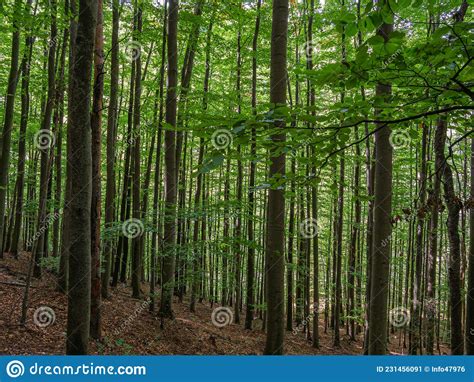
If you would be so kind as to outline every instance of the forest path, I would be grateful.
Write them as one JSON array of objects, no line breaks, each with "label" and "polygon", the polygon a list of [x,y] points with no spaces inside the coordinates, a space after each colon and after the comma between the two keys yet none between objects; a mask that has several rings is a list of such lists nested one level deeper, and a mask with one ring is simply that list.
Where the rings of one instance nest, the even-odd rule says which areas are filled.
[{"label": "forest path", "polygon": [[[214,325],[211,318],[213,310],[219,306],[211,307],[209,303],[197,304],[195,314],[189,312],[189,305],[186,300],[181,304],[175,298],[174,307],[176,319],[172,321],[166,320],[164,329],[160,330],[160,320],[156,313],[150,314],[147,301],[130,298],[131,290],[129,286],[121,285],[111,291],[110,299],[103,301],[102,308],[103,342],[90,341],[90,354],[148,354],[177,354],[236,355],[240,354],[251,355],[261,354],[265,343],[265,333],[261,330],[246,331],[242,325],[232,324],[219,328]],[[0,354],[64,354],[67,313],[67,297],[54,290],[55,278],[53,274],[45,271],[41,280],[34,280],[31,292],[26,327],[18,326],[24,288],[20,286],[25,282],[28,266],[29,254],[23,253],[18,261],[6,254],[4,260],[0,260],[0,328]],[[362,354],[362,338],[350,342],[345,333],[345,329],[341,330],[341,348],[333,348],[331,331],[326,334],[320,321],[321,345],[319,350],[312,348],[304,333],[286,333],[285,348],[287,354],[299,355],[308,354]],[[398,339],[392,338],[392,354],[403,354],[402,349],[398,347]],[[44,309],[42,315],[39,307],[47,307],[52,309]]]}]

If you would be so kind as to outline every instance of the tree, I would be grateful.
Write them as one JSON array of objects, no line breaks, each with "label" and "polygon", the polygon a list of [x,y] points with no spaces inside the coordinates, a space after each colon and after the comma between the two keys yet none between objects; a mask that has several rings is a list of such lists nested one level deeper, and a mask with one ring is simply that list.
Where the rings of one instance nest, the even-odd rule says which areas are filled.
[{"label": "tree", "polygon": [[[285,135],[282,131],[272,135],[273,146],[270,152],[271,160],[269,171],[269,178],[273,183],[268,195],[268,208],[265,264],[266,274],[267,330],[265,354],[279,355],[283,353],[284,327],[284,272],[285,266],[284,247],[284,213],[285,209],[284,192],[278,185],[285,173],[285,154],[280,150],[285,141]],[[271,90],[270,99],[275,127],[282,129],[285,125],[283,109],[286,105],[287,47],[288,20],[289,10],[288,0],[273,0],[270,86]]]},{"label": "tree", "polygon": [[46,101],[43,118],[41,124],[41,130],[37,133],[39,140],[42,136],[45,142],[37,145],[41,152],[40,185],[39,204],[36,229],[39,234],[35,239],[33,243],[32,256],[34,259],[34,277],[41,277],[41,261],[43,257],[47,256],[47,236],[44,229],[48,227],[47,205],[47,201],[50,189],[51,164],[52,164],[51,154],[55,139],[49,134],[52,134],[50,125],[53,109],[55,105],[56,89],[56,75],[55,71],[56,61],[57,29],[56,16],[57,10],[57,3],[52,0],[50,14],[51,18],[50,35],[47,64],[48,72],[48,79]]},{"label": "tree", "polygon": [[169,127],[165,132],[165,190],[166,194],[165,203],[164,244],[163,273],[160,314],[164,318],[173,318],[172,299],[174,286],[175,268],[175,248],[176,232],[175,228],[176,216],[177,182],[176,159],[176,133],[173,128],[176,127],[176,112],[177,100],[176,96],[177,78],[177,57],[178,53],[177,40],[178,13],[179,7],[178,0],[169,0],[168,17],[168,38],[167,42],[168,52],[168,73],[166,107],[166,123]]},{"label": "tree", "polygon": [[440,172],[443,182],[444,198],[448,211],[447,226],[450,250],[448,270],[450,293],[449,298],[451,314],[450,326],[451,338],[451,351],[453,355],[463,354],[464,348],[462,330],[462,304],[461,293],[460,270],[460,240],[458,228],[459,226],[459,213],[461,209],[461,203],[454,190],[453,175],[444,153],[446,140],[447,128],[448,124],[446,118],[441,117],[438,121],[434,142],[436,157],[436,167]]},{"label": "tree", "polygon": [[[255,301],[254,294],[254,281],[255,265],[254,230],[255,190],[256,165],[254,159],[256,152],[256,131],[253,127],[251,134],[251,157],[248,190],[248,211],[247,236],[250,243],[247,250],[247,291],[246,296],[247,300],[246,307],[245,328],[251,331],[254,312],[254,305]],[[261,16],[260,12],[261,8],[261,0],[257,0],[257,14],[252,45],[252,112],[254,116],[256,115],[257,99],[257,57],[258,39],[260,28]]]},{"label": "tree", "polygon": [[[135,28],[135,40],[138,44],[138,51],[133,58],[135,69],[135,74],[133,116],[133,135],[132,160],[132,189],[133,211],[133,219],[138,222],[142,220],[140,191],[141,157],[140,121],[141,91],[141,80],[142,76],[141,59],[141,54],[139,42],[142,29],[142,8],[138,1],[134,4],[136,9],[134,22]],[[142,232],[138,232],[139,234],[132,238],[132,296],[135,298],[140,298],[141,262],[141,248],[140,250]]]},{"label": "tree", "polygon": [[93,95],[91,119],[92,159],[92,188],[91,211],[91,321],[90,333],[93,339],[101,339],[101,266],[100,255],[101,243],[100,230],[101,212],[101,149],[103,94],[104,62],[104,56],[103,45],[104,41],[103,32],[103,5],[102,0],[98,0],[97,5],[97,19],[95,35],[94,58],[94,76]]},{"label": "tree", "polygon": [[[119,21],[119,0],[113,0],[112,7],[113,14],[112,31],[111,67],[110,92],[110,97],[107,120],[107,178],[106,189],[105,212],[105,226],[110,226],[114,220],[115,208],[114,202],[115,192],[115,160],[116,150],[115,146],[116,140],[116,128],[118,111],[117,110],[119,71],[119,43],[118,39]],[[104,245],[105,261],[101,284],[103,298],[108,298],[109,294],[109,286],[112,263],[113,244],[112,240],[104,240]]]},{"label": "tree", "polygon": [[[373,246],[371,273],[371,288],[369,304],[369,332],[368,351],[369,355],[384,355],[386,351],[387,337],[388,296],[389,280],[390,246],[385,243],[391,240],[392,180],[392,165],[393,149],[390,142],[391,126],[382,123],[376,124],[375,141],[376,150],[375,161],[375,168],[374,213]],[[388,103],[391,92],[391,85],[386,82],[379,82],[376,86],[376,96],[382,104]],[[383,38],[386,44],[390,39],[390,35],[393,31],[393,24],[384,23],[377,29],[377,35]],[[382,11],[388,12],[388,2],[384,1],[379,5]],[[381,115],[380,109],[375,115]]]},{"label": "tree", "polygon": [[471,178],[470,191],[470,236],[469,259],[468,282],[467,294],[466,309],[466,351],[465,353],[470,355],[474,354],[474,330],[471,329],[474,327],[474,209],[473,205],[474,197],[474,137],[471,140],[471,163],[470,174]]},{"label": "tree", "polygon": [[11,136],[13,126],[14,108],[15,97],[17,85],[20,44],[20,32],[21,0],[15,0],[13,11],[13,28],[11,50],[11,59],[5,108],[5,112],[3,128],[1,140],[0,173],[0,259],[3,258],[4,242],[4,229],[5,211],[8,171],[10,160]]},{"label": "tree", "polygon": [[[472,353],[474,302],[472,183],[472,117],[474,96],[472,79],[471,20],[467,1],[442,2],[433,7],[424,3],[296,0],[252,1],[112,1],[105,7],[102,2],[10,0],[0,7],[7,33],[0,39],[1,105],[4,114],[0,144],[1,245],[6,258],[0,260],[0,289],[7,292],[0,311],[11,312],[23,327],[32,326],[39,302],[56,310],[55,331],[43,331],[42,339],[61,329],[68,333],[67,353],[86,354],[88,341],[104,338],[99,350],[109,352],[111,344],[126,341],[127,347],[113,346],[118,353],[135,346],[122,324],[123,314],[110,314],[110,309],[136,309],[137,338],[151,331],[158,302],[161,327],[176,315],[172,328],[185,328],[191,322],[181,314],[189,307],[193,323],[210,332],[232,323],[224,332],[236,353],[252,351],[236,343],[240,330],[254,330],[248,340],[257,344],[266,335],[265,354],[281,354],[307,341],[314,349],[302,346],[295,352],[339,353],[347,338],[351,345],[343,350],[368,354],[439,354],[449,346],[455,354]],[[161,352],[182,342],[204,353],[207,345],[180,329],[170,337],[165,330],[161,342],[150,342],[147,352]],[[51,293],[54,289],[69,296],[68,329],[60,318],[66,299]],[[6,303],[16,304],[18,286],[24,294],[20,317]],[[28,352],[32,344],[24,338],[13,351]],[[45,341],[43,352],[57,351],[57,341]],[[16,338],[19,333],[12,324],[5,327],[6,337]],[[227,353],[220,345],[211,337],[208,345]],[[7,71],[18,85],[16,97]]]},{"label": "tree", "polygon": [[[10,250],[14,257],[18,257],[18,251],[23,215],[25,170],[26,150],[26,131],[28,122],[30,99],[29,88],[31,57],[32,59],[33,37],[29,34],[25,39],[25,50],[21,64],[21,109],[20,134],[18,148],[18,156],[16,187],[18,192],[17,197],[15,211],[15,218],[12,242]],[[31,5],[31,0],[27,1],[28,11],[30,11]],[[0,258],[3,253],[0,249]]]},{"label": "tree", "polygon": [[90,277],[91,267],[90,263],[91,239],[91,189],[92,170],[90,114],[82,111],[90,109],[90,100],[92,65],[97,14],[97,2],[90,0],[79,0],[77,34],[75,45],[74,60],[71,76],[72,86],[69,96],[71,100],[69,114],[71,120],[68,144],[71,146],[71,169],[70,174],[71,189],[69,231],[68,240],[75,242],[69,244],[69,278],[67,332],[66,354],[70,355],[87,354],[89,334],[91,281]]},{"label": "tree", "polygon": [[423,123],[422,126],[423,129],[422,138],[421,163],[419,176],[420,182],[419,200],[417,225],[416,230],[416,249],[415,272],[415,276],[413,290],[413,317],[412,340],[410,344],[410,355],[416,355],[421,345],[420,343],[421,319],[421,290],[422,286],[421,282],[422,274],[423,250],[424,221],[425,217],[423,211],[426,198],[426,178],[427,164],[426,162],[428,138],[427,133],[427,128]]}]

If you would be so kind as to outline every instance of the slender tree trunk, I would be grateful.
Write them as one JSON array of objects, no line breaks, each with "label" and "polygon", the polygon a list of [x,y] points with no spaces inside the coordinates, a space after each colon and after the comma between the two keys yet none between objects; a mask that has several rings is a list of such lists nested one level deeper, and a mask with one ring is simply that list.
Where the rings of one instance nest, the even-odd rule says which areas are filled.
[{"label": "slender tree trunk", "polygon": [[[202,254],[198,248],[197,244],[199,239],[199,234],[200,218],[198,220],[202,186],[203,179],[202,172],[199,172],[196,182],[196,189],[194,199],[194,206],[195,216],[193,236],[193,255],[192,277],[191,294],[190,311],[195,313],[195,305],[198,292],[200,287],[201,277],[200,278],[201,270],[201,258]],[[200,137],[198,164],[198,169],[202,166],[204,151],[204,139]]]},{"label": "slender tree trunk", "polygon": [[[112,36],[111,59],[110,99],[108,107],[107,128],[107,144],[106,163],[107,175],[106,188],[105,211],[105,227],[109,227],[114,222],[115,208],[115,167],[116,123],[118,112],[117,107],[119,71],[119,43],[118,39],[119,21],[119,0],[113,0],[112,5]],[[103,298],[108,298],[109,294],[109,286],[112,264],[113,242],[111,238],[104,240],[104,270],[102,274],[101,291]]]},{"label": "slender tree trunk", "polygon": [[[70,234],[69,226],[71,214],[70,201],[72,196],[71,192],[72,180],[71,174],[72,168],[71,127],[72,119],[68,117],[67,126],[66,179],[64,205],[63,210],[62,233],[61,254],[58,279],[57,282],[57,292],[66,293],[69,285],[69,278],[70,238]],[[72,74],[74,69],[75,59],[75,49],[77,33],[77,22],[76,17],[77,9],[76,0],[71,0],[66,4],[65,9],[70,16],[69,25],[69,54],[68,73],[69,77],[68,94],[72,94],[74,90],[73,87]],[[68,97],[68,115],[74,106],[71,97]]]},{"label": "slender tree trunk", "polygon": [[92,190],[91,213],[91,297],[90,334],[92,339],[101,339],[101,290],[100,237],[101,207],[101,139],[104,78],[104,51],[103,47],[104,43],[103,28],[103,4],[102,0],[97,0],[97,21],[95,35],[94,58],[94,81],[91,120],[92,160]]},{"label": "slender tree trunk", "polygon": [[[120,211],[120,221],[124,224],[129,219],[130,213],[130,200],[129,200],[131,192],[131,163],[133,136],[132,135],[134,95],[135,75],[135,61],[132,59],[132,64],[128,105],[127,132],[127,139],[125,152],[124,167],[123,184]],[[128,238],[122,231],[122,235],[119,238],[116,252],[114,269],[112,281],[112,286],[116,288],[119,278],[121,282],[126,282],[126,274],[128,250]]]},{"label": "slender tree trunk", "polygon": [[469,264],[468,273],[468,285],[466,303],[466,326],[465,330],[466,336],[466,346],[465,353],[469,355],[474,355],[474,136],[471,140],[471,148],[470,189],[470,231],[470,242],[468,260]]},{"label": "slender tree trunk", "polygon": [[161,167],[162,133],[163,111],[164,77],[165,71],[167,32],[166,34],[167,16],[168,0],[165,0],[163,15],[163,22],[162,43],[161,54],[160,75],[159,90],[158,97],[155,102],[160,102],[159,106],[157,150],[155,161],[154,188],[153,205],[153,227],[156,227],[152,234],[151,255],[151,273],[150,294],[151,296],[150,311],[154,311],[156,298],[155,293],[155,286],[157,282],[156,278],[157,270],[157,249],[159,246],[157,241],[160,236],[156,233],[161,231],[161,226],[158,218],[159,208],[158,206],[160,193]]},{"label": "slender tree trunk", "polygon": [[[360,164],[359,160],[360,156],[360,149],[359,145],[356,145],[356,160],[354,170],[354,196],[355,210],[354,223],[352,227],[349,261],[348,288],[349,310],[348,314],[351,318],[349,320],[349,332],[351,340],[356,340],[356,335],[355,322],[354,318],[357,314],[356,307],[355,285],[356,267],[356,263],[357,253],[359,250],[357,242],[360,233],[361,217],[361,203],[359,195],[360,181]],[[358,130],[356,127],[355,132],[355,140],[359,141]]]},{"label": "slender tree trunk", "polygon": [[[25,40],[25,52],[22,60],[21,69],[22,73],[21,90],[21,108],[20,131],[18,149],[17,180],[16,178],[17,192],[15,215],[15,219],[13,233],[12,243],[10,251],[16,259],[18,256],[21,227],[23,218],[25,171],[26,147],[26,132],[28,121],[30,102],[29,86],[30,80],[30,69],[33,44],[33,37],[28,35]],[[32,0],[28,0],[28,11],[31,6]],[[2,254],[0,249],[0,259]],[[26,241],[24,236],[23,242]]]},{"label": "slender tree trunk", "polygon": [[[255,300],[255,249],[254,242],[255,238],[254,229],[255,197],[255,189],[256,165],[255,161],[256,151],[256,129],[252,126],[251,137],[250,157],[251,155],[248,191],[248,210],[247,233],[249,244],[247,251],[247,282],[246,297],[247,299],[246,308],[245,329],[251,330],[253,321]],[[260,18],[261,0],[257,0],[257,16],[255,22],[255,26],[252,47],[252,112],[255,117],[257,110],[257,57],[258,39],[260,28]]]},{"label": "slender tree trunk", "polygon": [[[295,197],[294,197],[296,188],[294,179],[291,182],[291,192],[289,210],[289,224],[287,258],[287,310],[286,331],[293,331],[293,284],[294,279],[293,272],[293,254],[294,238],[295,216]],[[292,158],[291,163],[291,174],[295,175],[296,171],[296,162],[294,158]]]},{"label": "slender tree trunk", "polygon": [[[316,232],[312,239],[313,261],[313,309],[312,313],[313,331],[312,346],[315,348],[319,348],[319,235],[317,231],[318,215],[318,194],[317,185],[311,185],[311,199],[312,225],[316,224]],[[307,47],[306,56],[307,54],[307,64],[308,70],[313,70],[313,27],[315,8],[314,0],[310,0],[310,7],[308,20]],[[309,105],[313,118],[315,115],[315,89],[311,80],[308,80],[309,101]],[[312,165],[311,170],[312,174],[316,174],[316,166]],[[313,159],[316,154],[314,147],[310,153]]]},{"label": "slender tree trunk", "polygon": [[[227,305],[229,302],[229,289],[228,284],[231,284],[228,281],[228,254],[224,253],[223,257],[222,274],[222,294],[221,305]],[[230,160],[229,149],[227,153],[224,187],[224,205],[228,206],[230,195]],[[225,210],[224,214],[223,225],[223,239],[227,242],[229,235],[229,217],[227,212]]]},{"label": "slender tree trunk", "polygon": [[439,309],[439,305],[436,300],[435,292],[436,284],[436,274],[438,243],[438,217],[441,207],[440,193],[441,181],[441,169],[436,164],[434,175],[435,173],[433,190],[429,199],[429,204],[431,207],[431,215],[429,235],[429,240],[427,264],[427,278],[428,276],[426,291],[427,320],[426,327],[427,336],[426,349],[428,355],[432,355],[434,352],[435,326],[436,314],[437,309]]},{"label": "slender tree trunk", "polygon": [[[267,328],[266,343],[264,353],[268,355],[281,355],[284,351],[284,276],[285,264],[284,251],[285,207],[284,192],[281,188],[273,186],[269,189],[268,200],[265,265],[266,275]],[[286,107],[287,50],[288,18],[289,10],[288,0],[273,0],[270,88],[271,88],[270,99],[273,109],[276,128],[284,128],[285,124],[282,109]],[[285,141],[285,133],[279,133],[272,136],[274,147],[270,150],[271,162],[269,172],[269,181],[272,182],[285,176],[285,154],[281,152],[280,147]]]},{"label": "slender tree trunk", "polygon": [[340,163],[339,190],[337,212],[338,210],[337,221],[337,228],[336,232],[337,242],[337,247],[336,251],[337,255],[335,260],[336,262],[335,272],[336,270],[335,301],[334,324],[334,347],[340,347],[340,328],[341,316],[340,318],[342,303],[342,259],[343,224],[344,210],[344,192],[345,170],[345,159],[342,153]]},{"label": "slender tree trunk", "polygon": [[409,354],[416,355],[420,350],[420,355],[422,352],[420,339],[421,331],[421,315],[422,305],[421,301],[422,293],[421,283],[422,277],[423,243],[424,228],[426,191],[426,176],[427,166],[426,162],[427,148],[427,126],[423,123],[421,162],[419,178],[420,185],[419,200],[417,215],[416,240],[415,276],[413,288],[412,309],[413,314],[412,325],[412,340],[410,344]]},{"label": "slender tree trunk", "polygon": [[[135,222],[142,222],[140,191],[141,184],[140,180],[141,160],[140,113],[141,103],[141,52],[139,51],[132,58],[135,62],[135,77],[133,119],[132,172],[132,191],[133,213],[133,218]],[[141,282],[141,265],[142,263],[140,246],[142,241],[143,230],[139,229],[133,236],[132,241],[132,297],[136,298],[140,298],[141,292],[140,288]],[[139,44],[142,28],[142,8],[137,1],[135,14],[136,22],[136,27],[134,39]]]},{"label": "slender tree trunk", "polygon": [[[344,193],[345,171],[345,154],[343,150],[341,154],[340,166],[339,189],[338,202],[337,231],[336,229],[337,248],[336,267],[335,304],[334,334],[334,346],[336,347],[340,346],[340,318],[342,307],[342,249],[344,217]],[[341,37],[341,60],[344,65],[346,62],[346,41],[345,28],[343,25]],[[344,104],[345,97],[345,93],[344,89],[341,93],[341,104]],[[345,7],[344,0],[342,0],[342,6]]]},{"label": "slender tree trunk", "polygon": [[75,58],[71,80],[71,107],[68,114],[71,121],[70,127],[71,163],[71,188],[69,234],[69,249],[70,253],[69,264],[69,282],[72,287],[68,292],[68,309],[66,354],[71,355],[87,354],[89,334],[91,281],[90,277],[91,223],[91,185],[92,171],[90,114],[83,110],[90,110],[90,96],[93,52],[97,13],[97,2],[90,0],[79,0],[77,37],[75,49]]},{"label": "slender tree trunk", "polygon": [[[391,239],[392,181],[392,165],[393,149],[390,143],[391,128],[387,125],[377,124],[375,136],[376,152],[375,171],[374,212],[373,247],[371,277],[371,290],[369,304],[369,335],[368,354],[373,355],[382,355],[386,353],[387,338],[389,273],[390,259],[390,245],[386,245],[386,241]],[[376,86],[376,96],[387,102],[391,92],[391,84],[379,82]],[[377,31],[377,35],[383,38],[386,43],[393,29],[393,25],[383,23]],[[380,5],[386,6],[385,0]],[[380,110],[375,114],[380,115]]]},{"label": "slender tree trunk", "polygon": [[50,183],[51,167],[53,147],[55,139],[50,129],[51,118],[55,102],[55,62],[57,39],[57,29],[56,20],[57,2],[51,1],[51,21],[49,46],[48,55],[48,75],[47,96],[41,125],[41,129],[36,136],[37,141],[36,144],[41,151],[40,188],[37,224],[35,237],[32,254],[35,259],[34,269],[33,273],[34,277],[41,277],[41,259],[48,254],[45,250],[45,244],[48,233],[47,229],[51,221],[47,215],[47,201],[50,189],[49,185]]},{"label": "slender tree trunk", "polygon": [[56,172],[55,185],[54,217],[55,217],[53,225],[53,257],[58,257],[60,250],[60,240],[59,236],[60,226],[60,221],[59,217],[61,212],[60,203],[62,191],[62,144],[63,128],[64,112],[65,66],[66,52],[68,44],[68,39],[69,33],[68,28],[64,28],[63,33],[63,38],[59,62],[59,75],[56,93],[56,109],[53,117],[54,125],[54,133],[56,136],[56,145],[55,168]]},{"label": "slender tree trunk", "polygon": [[460,248],[459,225],[459,213],[461,209],[461,202],[455,193],[452,170],[448,163],[444,153],[447,133],[447,121],[444,115],[438,121],[435,137],[435,142],[436,164],[441,174],[443,181],[444,197],[448,212],[447,225],[450,251],[448,265],[449,297],[449,303],[451,315],[450,325],[451,345],[451,353],[454,355],[462,355],[464,350],[462,328],[462,303],[460,273]]},{"label": "slender tree trunk", "polygon": [[[237,206],[237,213],[235,230],[235,234],[237,241],[235,244],[235,250],[234,254],[235,260],[235,301],[234,320],[236,324],[240,324],[241,289],[241,246],[239,242],[242,235],[242,214],[241,207]],[[241,114],[241,70],[242,64],[241,45],[242,33],[240,24],[237,39],[237,76],[236,89],[238,102],[237,109],[238,114]],[[237,150],[237,173],[236,196],[238,201],[241,202],[243,195],[243,169],[241,157],[241,145],[238,145]],[[239,3],[239,11],[242,6],[241,0]]]},{"label": "slender tree trunk", "polygon": [[0,259],[3,258],[4,240],[3,236],[5,216],[7,187],[8,185],[8,170],[10,162],[11,140],[11,134],[13,126],[15,96],[17,86],[20,44],[20,32],[21,10],[22,0],[15,0],[14,6],[13,27],[11,58],[10,70],[8,80],[6,101],[5,102],[5,115],[1,141],[0,170]]},{"label": "slender tree trunk", "polygon": [[176,97],[177,77],[177,62],[178,56],[177,35],[179,0],[169,0],[168,21],[168,81],[166,111],[166,122],[171,128],[166,130],[165,135],[165,166],[166,170],[165,177],[166,196],[165,205],[164,242],[163,279],[160,314],[164,318],[173,318],[172,299],[174,287],[175,265],[175,250],[176,232],[175,228],[176,220],[177,179],[176,163],[176,132],[172,128],[176,127],[176,111],[177,101]]}]

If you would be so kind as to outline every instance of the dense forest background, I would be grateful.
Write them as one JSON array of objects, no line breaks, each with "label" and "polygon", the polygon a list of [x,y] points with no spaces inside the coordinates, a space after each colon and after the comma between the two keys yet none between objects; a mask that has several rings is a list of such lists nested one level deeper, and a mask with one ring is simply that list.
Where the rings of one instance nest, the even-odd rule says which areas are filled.
[{"label": "dense forest background", "polygon": [[468,0],[104,0],[1,0],[0,5],[0,107],[2,111],[0,149],[0,352],[10,354],[407,354],[474,354],[474,65],[474,30],[472,6]]}]

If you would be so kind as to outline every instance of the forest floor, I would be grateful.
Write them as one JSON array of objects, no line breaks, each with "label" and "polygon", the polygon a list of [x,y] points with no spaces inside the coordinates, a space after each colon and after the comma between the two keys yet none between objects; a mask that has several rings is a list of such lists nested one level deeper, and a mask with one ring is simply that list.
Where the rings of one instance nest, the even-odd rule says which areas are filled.
[{"label": "forest floor", "polygon": [[[111,291],[110,299],[104,301],[101,307],[103,341],[91,341],[90,354],[139,355],[189,354],[204,355],[252,355],[261,354],[265,343],[265,333],[261,330],[249,331],[234,323],[221,328],[214,326],[211,319],[212,309],[209,303],[196,304],[196,313],[189,313],[189,303],[174,301],[175,321],[165,320],[164,329],[160,329],[160,320],[156,313],[150,313],[146,302],[131,298],[131,289],[127,286],[121,285]],[[0,341],[0,354],[64,354],[67,316],[67,297],[55,291],[55,276],[45,271],[41,280],[34,279],[30,291],[29,305],[26,326],[19,326],[21,307],[30,254],[23,253],[17,261],[7,254],[0,262]],[[301,331],[297,333],[287,332],[285,340],[285,352],[290,355],[335,354],[362,354],[362,336],[353,341],[345,334],[345,329],[341,329],[341,345],[337,348],[333,347],[332,331],[324,332],[323,322],[320,322],[320,349],[314,349]],[[53,324],[44,327],[36,325],[33,318],[35,310],[42,305],[53,309],[55,317]],[[391,338],[390,353],[398,355],[405,354],[406,350],[400,343],[399,333],[394,333]],[[448,349],[443,346],[440,354],[446,353]],[[243,313],[240,320],[245,321]]]}]

